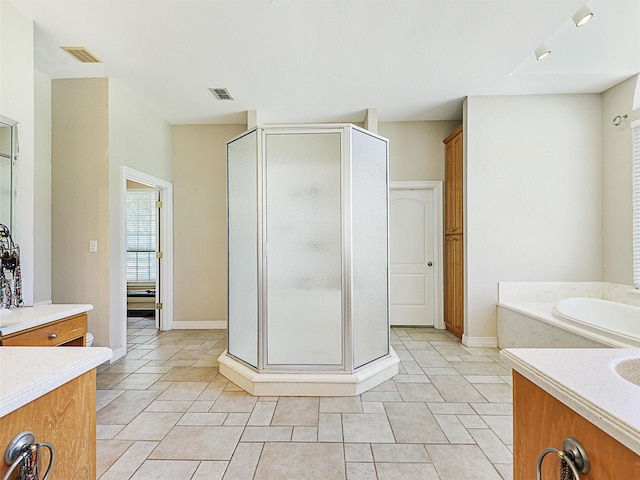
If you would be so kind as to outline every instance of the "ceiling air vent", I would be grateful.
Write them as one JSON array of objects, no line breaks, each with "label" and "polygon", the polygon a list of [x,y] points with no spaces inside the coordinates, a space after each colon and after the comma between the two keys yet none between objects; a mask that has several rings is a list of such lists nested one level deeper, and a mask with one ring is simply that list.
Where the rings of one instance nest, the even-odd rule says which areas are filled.
[{"label": "ceiling air vent", "polygon": [[211,93],[219,100],[233,100],[233,98],[230,94],[228,90],[225,88],[210,88]]},{"label": "ceiling air vent", "polygon": [[102,63],[102,61],[85,47],[80,46],[78,47],[66,46],[60,47],[79,61],[83,63]]}]

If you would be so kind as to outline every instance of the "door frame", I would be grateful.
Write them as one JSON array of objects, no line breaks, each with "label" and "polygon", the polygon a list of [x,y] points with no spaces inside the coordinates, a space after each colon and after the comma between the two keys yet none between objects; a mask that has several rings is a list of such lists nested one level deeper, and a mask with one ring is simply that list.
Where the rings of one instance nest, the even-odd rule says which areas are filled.
[{"label": "door frame", "polygon": [[[174,283],[173,270],[173,185],[169,182],[123,165],[122,170],[122,206],[126,205],[127,179],[150,186],[158,190],[162,207],[159,212],[160,234],[160,245],[163,256],[160,266],[161,289],[156,300],[163,304],[162,312],[158,326],[160,330],[164,331],[173,329],[173,287]],[[126,296],[127,292],[126,271],[124,267],[126,259],[126,210],[122,208],[121,216],[122,228],[122,237],[120,241],[122,242],[120,265],[122,265],[122,283],[121,294],[123,299],[122,326],[124,334],[126,340],[127,327]]]},{"label": "door frame", "polygon": [[435,311],[434,328],[439,329],[445,329],[443,305],[444,301],[443,292],[443,283],[444,279],[443,266],[444,259],[443,250],[443,181],[440,180],[436,181],[389,181],[389,190],[431,190],[433,193],[433,212],[432,210],[434,229],[433,233],[434,259],[434,280],[433,284],[434,296],[434,307]]}]

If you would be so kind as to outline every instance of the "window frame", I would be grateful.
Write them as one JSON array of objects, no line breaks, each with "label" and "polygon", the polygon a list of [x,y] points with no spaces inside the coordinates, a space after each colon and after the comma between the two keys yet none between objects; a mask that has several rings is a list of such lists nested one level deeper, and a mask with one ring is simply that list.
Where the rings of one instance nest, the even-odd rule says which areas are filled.
[{"label": "window frame", "polygon": [[[150,188],[127,188],[125,197],[125,276],[128,284],[140,284],[155,283],[158,277],[156,252],[159,251],[159,230],[158,225],[159,219],[157,202],[159,201],[159,190]],[[141,210],[136,213],[136,219],[131,219],[133,205],[129,202],[133,196],[141,196],[147,203]],[[143,218],[146,214],[151,218],[150,227],[145,229],[138,228],[132,229],[130,222],[136,222],[137,226],[144,225]],[[132,236],[137,242],[137,248],[130,248]],[[136,254],[136,259],[131,261],[129,257],[131,253]],[[145,258],[141,258],[140,254],[147,254]],[[134,229],[136,234],[129,234]]]},{"label": "window frame", "polygon": [[632,248],[633,254],[633,287],[640,290],[640,120],[636,120],[631,123],[632,133],[632,180],[633,184],[632,191],[632,226],[633,244]]}]

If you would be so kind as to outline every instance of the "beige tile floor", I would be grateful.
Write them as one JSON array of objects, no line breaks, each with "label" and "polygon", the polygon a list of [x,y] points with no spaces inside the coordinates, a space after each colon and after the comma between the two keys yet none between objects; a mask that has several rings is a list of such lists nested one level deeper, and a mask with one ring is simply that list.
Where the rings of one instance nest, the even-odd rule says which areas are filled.
[{"label": "beige tile floor", "polygon": [[252,397],[218,374],[216,359],[226,346],[226,331],[180,330],[159,333],[148,319],[129,319],[128,355],[113,364],[99,366],[97,380],[98,479],[105,480],[220,480],[289,480],[320,479],[324,480],[511,479],[512,466],[512,414],[510,373],[499,361],[497,348],[466,348],[449,333],[425,328],[392,328],[392,344],[402,362],[398,376],[357,397]]}]

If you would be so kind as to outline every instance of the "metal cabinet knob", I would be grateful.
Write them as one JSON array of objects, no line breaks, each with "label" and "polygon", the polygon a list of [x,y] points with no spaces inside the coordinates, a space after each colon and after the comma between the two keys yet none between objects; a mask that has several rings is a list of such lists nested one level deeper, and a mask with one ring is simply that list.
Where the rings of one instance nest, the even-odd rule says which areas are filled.
[{"label": "metal cabinet knob", "polygon": [[427,264],[427,266],[431,267],[433,264],[430,260]]},{"label": "metal cabinet knob", "polygon": [[50,334],[48,338],[51,340],[53,340],[57,338],[57,334],[53,333],[51,334]]}]

